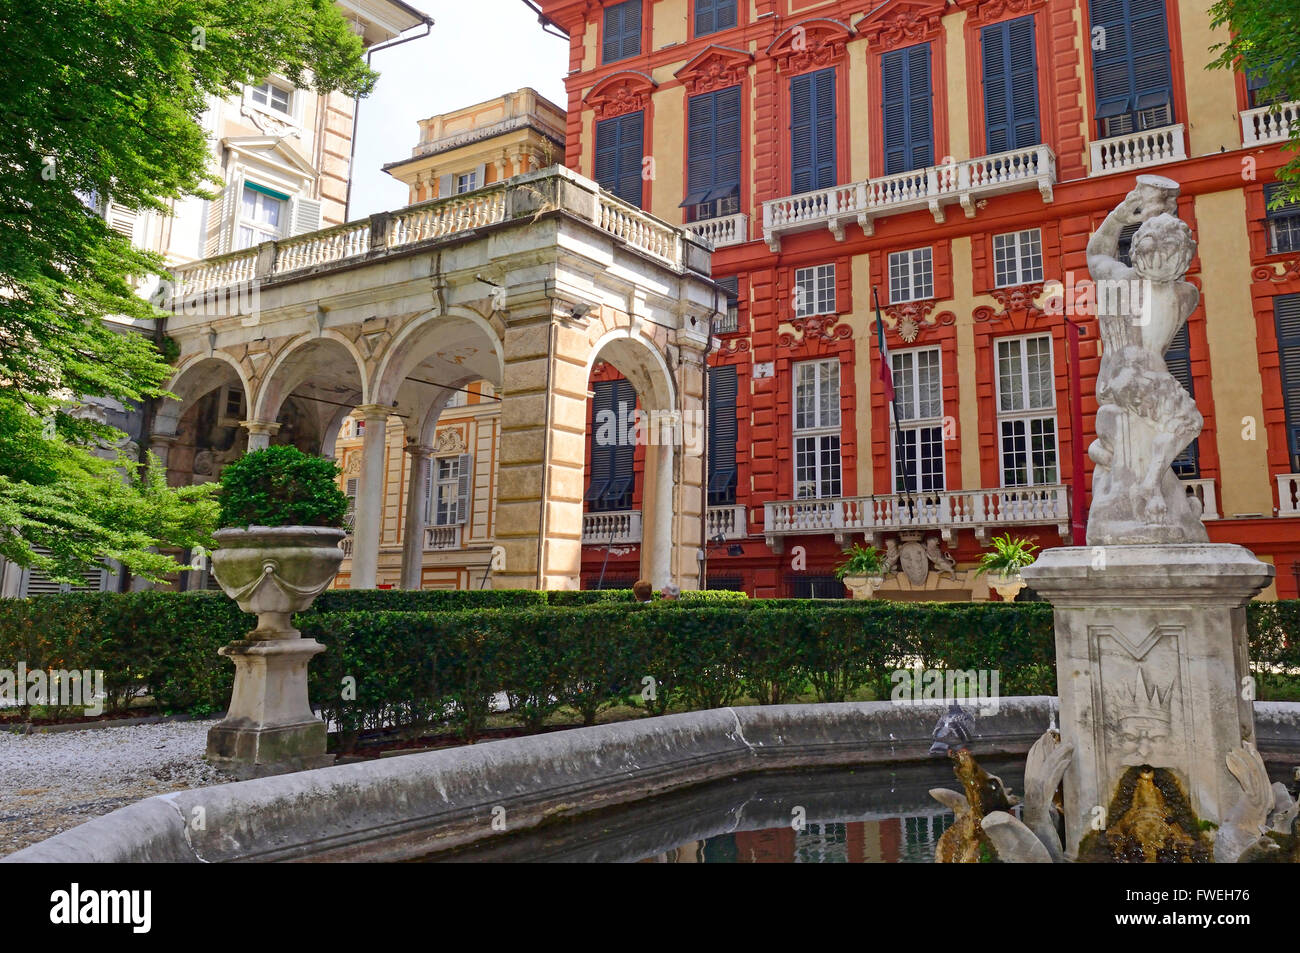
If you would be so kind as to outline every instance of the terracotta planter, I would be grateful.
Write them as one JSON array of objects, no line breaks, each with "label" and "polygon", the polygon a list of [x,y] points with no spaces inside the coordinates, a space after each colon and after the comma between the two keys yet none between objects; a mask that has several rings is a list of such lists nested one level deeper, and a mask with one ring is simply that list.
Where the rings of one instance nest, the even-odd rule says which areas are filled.
[{"label": "terracotta planter", "polygon": [[260,625],[247,636],[251,640],[298,638],[301,634],[289,624],[292,614],[306,609],[334,578],[344,557],[339,544],[346,534],[342,529],[300,526],[274,527],[222,528],[214,534],[219,546],[211,555],[212,573],[225,591],[244,611],[258,615]]}]

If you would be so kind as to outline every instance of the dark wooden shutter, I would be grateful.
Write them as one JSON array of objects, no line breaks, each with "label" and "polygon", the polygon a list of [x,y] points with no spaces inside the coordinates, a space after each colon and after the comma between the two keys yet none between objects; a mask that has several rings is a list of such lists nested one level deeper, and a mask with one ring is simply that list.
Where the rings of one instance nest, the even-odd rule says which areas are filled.
[{"label": "dark wooden shutter", "polygon": [[[1089,0],[1096,114],[1102,136],[1138,129],[1138,113],[1164,107],[1168,122],[1173,122],[1171,61],[1165,0]],[[1107,119],[1113,123],[1107,129]]]},{"label": "dark wooden shutter", "polygon": [[702,202],[712,186],[713,174],[713,135],[715,98],[712,92],[691,97],[688,104],[687,181],[687,195],[685,204],[692,205]]},{"label": "dark wooden shutter", "polygon": [[[1190,363],[1189,329],[1185,322],[1171,342],[1164,356],[1167,369],[1194,399],[1195,395]],[[1193,440],[1173,462],[1172,467],[1178,477],[1188,479],[1200,478],[1198,440]]]},{"label": "dark wooden shutter", "polygon": [[740,179],[741,153],[741,133],[740,86],[694,96],[688,101],[687,194],[682,206],[695,206],[738,194]]},{"label": "dark wooden shutter", "polygon": [[[599,381],[594,385],[593,418],[590,477],[586,499],[589,510],[618,510],[631,508],[634,479],[635,444],[627,439],[636,402],[636,391],[627,380]],[[597,440],[605,413],[612,414],[614,440],[602,445]]]},{"label": "dark wooden shutter", "polygon": [[593,410],[588,489],[585,497],[590,509],[598,509],[610,482],[612,459],[610,448],[600,442],[599,437],[602,431],[602,424],[608,413],[613,409],[614,381],[599,381],[594,384]]},{"label": "dark wooden shutter", "polygon": [[640,111],[600,121],[596,125],[595,178],[600,185],[623,200],[640,207],[643,201],[642,176],[644,114]]},{"label": "dark wooden shutter", "polygon": [[602,47],[602,63],[609,63],[640,54],[641,15],[641,0],[626,0],[626,2],[607,7],[604,11]]},{"label": "dark wooden shutter", "polygon": [[926,43],[887,53],[882,56],[882,85],[884,121],[885,174],[892,174],[933,165],[933,135],[930,57],[930,45]]},{"label": "dark wooden shutter", "polygon": [[793,77],[790,84],[791,103],[792,193],[797,194],[812,190],[815,173],[813,158],[814,118],[812,73]]},{"label": "dark wooden shutter", "polygon": [[1300,472],[1300,293],[1274,297],[1275,317],[1284,403],[1285,424],[1292,472]]},{"label": "dark wooden shutter", "polygon": [[1037,81],[1034,35],[1034,17],[1028,16],[986,27],[981,32],[986,133],[986,154],[993,154],[1039,144]]},{"label": "dark wooden shutter", "polygon": [[709,368],[709,423],[708,446],[709,454],[708,505],[734,504],[736,491],[737,395],[738,381],[735,366]]},{"label": "dark wooden shutter", "polygon": [[716,114],[714,192],[713,198],[720,198],[739,190],[741,163],[741,115],[740,86],[735,86],[715,92],[717,100]]}]

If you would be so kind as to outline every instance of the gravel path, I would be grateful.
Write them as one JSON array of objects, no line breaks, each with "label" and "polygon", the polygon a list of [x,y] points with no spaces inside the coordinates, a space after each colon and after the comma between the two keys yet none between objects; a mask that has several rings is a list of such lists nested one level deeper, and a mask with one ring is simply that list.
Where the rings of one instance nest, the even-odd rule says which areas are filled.
[{"label": "gravel path", "polygon": [[202,760],[210,721],[188,721],[136,726],[26,735],[0,732],[0,855],[10,853],[142,798],[189,788],[222,783],[227,780]]}]

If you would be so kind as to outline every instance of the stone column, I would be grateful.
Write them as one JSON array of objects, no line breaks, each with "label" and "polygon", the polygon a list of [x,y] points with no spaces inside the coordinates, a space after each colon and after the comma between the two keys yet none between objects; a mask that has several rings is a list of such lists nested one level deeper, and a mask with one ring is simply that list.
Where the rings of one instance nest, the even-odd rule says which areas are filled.
[{"label": "stone column", "polygon": [[249,432],[247,449],[249,452],[267,448],[270,444],[270,438],[280,430],[280,424],[276,422],[250,420],[241,421],[241,425]]},{"label": "stone column", "polygon": [[362,456],[362,466],[357,489],[351,571],[349,587],[353,589],[375,588],[377,580],[377,568],[383,516],[383,500],[385,488],[386,426],[390,408],[379,405],[364,405],[357,408],[354,416],[364,421]]},{"label": "stone column", "polygon": [[[650,580],[657,590],[673,582],[685,589],[695,586],[682,586],[682,580],[675,578],[672,555],[676,515],[674,511],[674,447],[670,442],[653,443],[646,448],[643,500],[641,553],[642,557],[641,576]],[[655,433],[654,438],[668,440],[669,434]]]},{"label": "stone column", "polygon": [[409,461],[408,485],[404,529],[401,585],[402,589],[421,589],[425,530],[424,507],[425,471],[433,448],[409,443],[404,449]]},{"label": "stone column", "polygon": [[703,518],[707,503],[705,488],[707,469],[704,454],[707,431],[703,401],[704,369],[704,341],[692,339],[679,332],[680,361],[677,373],[679,409],[681,413],[679,449],[673,466],[674,482],[672,508],[674,519],[672,538],[672,570],[675,583],[683,589],[696,589],[699,585],[699,555],[704,544]]}]

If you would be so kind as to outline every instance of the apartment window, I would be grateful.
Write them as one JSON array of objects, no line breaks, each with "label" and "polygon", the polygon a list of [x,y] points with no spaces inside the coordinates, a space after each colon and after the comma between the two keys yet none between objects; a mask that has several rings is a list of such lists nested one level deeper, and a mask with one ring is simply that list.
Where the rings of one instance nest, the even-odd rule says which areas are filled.
[{"label": "apartment window", "polygon": [[981,32],[986,138],[986,153],[993,154],[1024,148],[1040,143],[1037,72],[1033,15],[984,27]]},{"label": "apartment window", "polygon": [[1165,0],[1090,0],[1094,86],[1099,134],[1105,138],[1168,125],[1174,121],[1170,43],[1166,15]]},{"label": "apartment window", "polygon": [[292,94],[291,90],[274,84],[268,81],[258,86],[249,88],[249,98],[257,105],[283,113],[287,115],[291,114]]},{"label": "apartment window", "polygon": [[1058,482],[1055,394],[1050,335],[1001,340],[996,341],[999,442],[1003,487],[1051,485]]},{"label": "apartment window", "polygon": [[425,504],[424,517],[426,525],[449,526],[468,522],[472,464],[471,454],[461,454],[456,456],[434,458],[427,462],[425,474]]},{"label": "apartment window", "polygon": [[239,219],[237,227],[238,244],[237,249],[251,248],[262,242],[275,240],[281,237],[283,223],[287,221],[286,208],[290,196],[246,180],[243,187]]},{"label": "apartment window", "polygon": [[456,175],[454,194],[466,193],[474,190],[479,187],[478,176],[476,171],[467,173]]},{"label": "apartment window", "polygon": [[1300,472],[1300,293],[1274,297],[1275,317],[1284,403],[1284,413],[1287,445],[1290,457],[1291,472]]},{"label": "apartment window", "polygon": [[1268,89],[1270,71],[1272,64],[1268,66],[1253,68],[1247,68],[1245,72],[1250,108],[1259,108],[1272,105],[1283,100],[1283,96],[1279,94],[1269,94]]},{"label": "apartment window", "polygon": [[894,384],[898,417],[896,422],[893,464],[895,488],[898,492],[938,491],[944,489],[944,458],[942,389],[939,347],[896,352],[891,354],[892,378]]},{"label": "apartment window", "polygon": [[[344,528],[350,533],[355,529],[355,508],[359,482],[357,478],[348,478],[345,483],[345,494],[347,498],[347,506],[344,518]],[[427,521],[427,509],[426,511],[426,523]]]},{"label": "apartment window", "polygon": [[694,9],[694,35],[698,37],[733,28],[737,25],[737,0],[695,0]]},{"label": "apartment window", "polygon": [[825,264],[795,270],[794,309],[795,317],[805,317],[816,315],[832,314],[836,312],[835,287],[835,264]]},{"label": "apartment window", "polygon": [[885,53],[881,58],[884,123],[884,162],[886,175],[929,166],[934,163],[933,128],[930,55],[930,47],[927,43]]},{"label": "apartment window", "polygon": [[841,495],[840,428],[840,366],[837,359],[798,363],[794,368],[795,389],[794,400],[795,497],[800,499],[835,498]]},{"label": "apartment window", "polygon": [[725,334],[737,332],[739,328],[738,311],[739,296],[737,275],[715,279],[725,289],[726,299],[725,316],[716,320],[713,328],[714,334]]},{"label": "apartment window", "polygon": [[[1195,397],[1190,361],[1189,328],[1185,321],[1174,337],[1164,355],[1165,364],[1170,373],[1184,388],[1190,396]],[[1186,479],[1200,478],[1199,463],[1198,440],[1193,440],[1172,463],[1172,469],[1179,478]]]},{"label": "apartment window", "polygon": [[604,11],[602,55],[602,63],[609,63],[637,55],[641,52],[641,0],[627,0],[625,2],[606,7]]},{"label": "apartment window", "polygon": [[934,297],[932,248],[928,247],[895,253],[889,255],[890,301],[895,304],[916,300],[924,300]]},{"label": "apartment window", "polygon": [[1277,198],[1285,188],[1284,184],[1274,183],[1265,187],[1266,218],[1269,240],[1269,254],[1294,252],[1300,249],[1300,202],[1288,201],[1276,208],[1271,207]]},{"label": "apartment window", "polygon": [[595,178],[602,187],[624,201],[639,207],[643,201],[643,171],[644,150],[643,145],[644,113],[639,111],[599,121],[596,125]]},{"label": "apartment window", "polygon": [[791,107],[792,190],[795,194],[836,186],[836,128],[835,69],[831,68],[793,77],[790,83]]},{"label": "apartment window", "polygon": [[1043,280],[1041,232],[1037,229],[994,235],[993,245],[996,287],[1005,287],[1038,282]]},{"label": "apartment window", "polygon": [[735,504],[737,480],[736,449],[737,437],[737,375],[735,366],[709,368],[708,496],[708,506]]},{"label": "apartment window", "polygon": [[741,144],[740,87],[736,86],[691,97],[688,102],[687,121],[687,194],[683,203],[689,222],[733,214],[739,211]]},{"label": "apartment window", "polygon": [[590,479],[585,500],[589,511],[631,510],[634,490],[635,443],[628,438],[636,402],[636,392],[628,380],[598,381],[594,386]]},{"label": "apartment window", "polygon": [[359,418],[353,420],[353,436],[359,438],[364,436],[366,420]]}]

